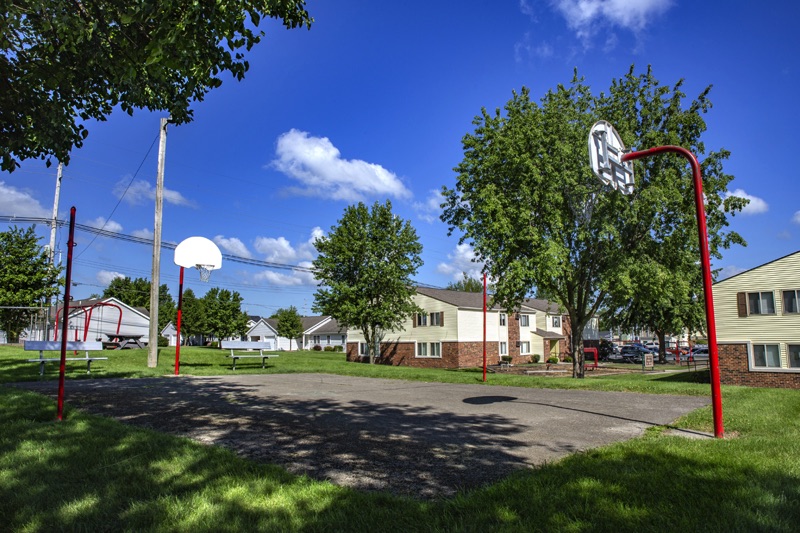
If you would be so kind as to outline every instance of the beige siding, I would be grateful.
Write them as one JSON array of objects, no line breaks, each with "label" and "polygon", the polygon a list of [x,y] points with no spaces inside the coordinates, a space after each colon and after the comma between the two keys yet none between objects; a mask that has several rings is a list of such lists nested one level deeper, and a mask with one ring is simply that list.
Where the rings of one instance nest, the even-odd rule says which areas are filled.
[{"label": "beige siding", "polygon": [[[461,309],[458,314],[458,328],[457,333],[458,337],[453,339],[462,342],[481,342],[483,339],[483,310]],[[503,327],[499,325],[499,312],[493,311],[488,311],[486,319],[486,328],[487,342],[497,342],[500,340],[507,340],[507,326]],[[514,318],[507,315],[507,323]]]},{"label": "beige siding", "polygon": [[[800,252],[798,252],[717,283],[713,286],[714,306],[718,342],[743,341],[753,344],[780,344],[782,368],[788,367],[788,357],[786,344],[800,344],[800,314],[784,314],[782,292],[786,290],[800,290]],[[775,315],[750,315],[746,317],[738,317],[737,296],[738,292],[772,292],[775,304]]]},{"label": "beige siding", "polygon": [[[400,329],[394,332],[389,332],[385,335],[384,342],[405,341],[416,341],[433,342],[447,340],[458,340],[458,309],[454,306],[421,294],[416,294],[413,298],[416,304],[428,314],[440,312],[444,312],[444,326],[430,326],[430,316],[428,316],[428,326],[413,327],[414,316],[405,320]],[[363,332],[351,328],[348,332],[348,342],[364,342]]]}]

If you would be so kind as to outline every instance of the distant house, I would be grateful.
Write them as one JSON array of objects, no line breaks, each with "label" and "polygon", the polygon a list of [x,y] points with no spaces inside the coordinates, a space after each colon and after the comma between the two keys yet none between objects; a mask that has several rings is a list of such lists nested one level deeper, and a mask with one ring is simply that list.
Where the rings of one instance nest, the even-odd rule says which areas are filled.
[{"label": "distant house", "polygon": [[301,317],[302,331],[299,337],[291,339],[279,336],[277,330],[277,319],[267,318],[259,318],[248,331],[246,335],[246,340],[257,341],[272,340],[279,350],[313,349],[316,345],[323,347],[328,345],[333,346],[339,345],[344,347],[346,340],[346,332],[342,330],[336,321],[329,316],[312,316],[308,317]]},{"label": "distant house", "polygon": [[[454,368],[481,366],[483,356],[483,293],[475,293],[418,287],[412,300],[424,311],[406,320],[398,331],[386,333],[381,343],[381,363],[385,364],[421,367]],[[498,364],[500,356],[509,355],[514,363],[528,362],[535,353],[545,359],[553,355],[561,359],[569,353],[569,320],[553,302],[537,299],[526,299],[519,310],[511,313],[497,306],[487,309],[487,357],[489,364]],[[347,333],[347,359],[352,362],[367,358],[367,347],[361,330],[351,329]],[[592,323],[596,335],[596,321]]]},{"label": "distant house", "polygon": [[716,328],[720,360],[721,383],[756,386],[800,388],[800,251],[798,251],[715,283],[713,287],[713,294]]}]

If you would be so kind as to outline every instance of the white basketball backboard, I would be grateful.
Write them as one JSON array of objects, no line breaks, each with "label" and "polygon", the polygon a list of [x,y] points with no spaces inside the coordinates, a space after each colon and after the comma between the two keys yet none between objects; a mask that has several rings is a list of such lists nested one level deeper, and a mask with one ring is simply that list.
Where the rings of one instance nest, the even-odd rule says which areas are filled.
[{"label": "white basketball backboard", "polygon": [[625,194],[633,193],[634,179],[633,166],[632,162],[622,162],[621,158],[625,151],[625,147],[618,133],[608,121],[598,121],[591,128],[588,140],[590,163],[595,174],[604,184],[609,185]]},{"label": "white basketball backboard", "polygon": [[176,247],[174,254],[174,264],[187,268],[196,268],[200,266],[204,267],[209,270],[213,270],[221,268],[222,260],[222,253],[214,242],[204,237],[195,236],[187,238]]}]

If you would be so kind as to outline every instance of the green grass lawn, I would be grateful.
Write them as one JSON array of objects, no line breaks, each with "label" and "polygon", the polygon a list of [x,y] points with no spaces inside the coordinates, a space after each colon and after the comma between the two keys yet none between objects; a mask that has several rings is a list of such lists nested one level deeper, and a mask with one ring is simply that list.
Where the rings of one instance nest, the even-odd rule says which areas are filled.
[{"label": "green grass lawn", "polygon": [[[273,531],[797,531],[800,520],[800,391],[722,387],[726,440],[691,440],[666,434],[661,427],[650,430],[641,438],[573,456],[539,468],[526,470],[491,486],[437,502],[421,502],[387,495],[363,493],[286,473],[281,469],[244,460],[223,449],[128,426],[69,409],[64,423],[55,422],[55,402],[40,395],[0,386],[0,530],[27,531],[72,530]],[[346,363],[342,354],[304,352],[282,353],[263,371],[258,364],[238,363],[236,373],[313,372],[457,383],[481,384],[481,371],[436,371]],[[490,374],[489,385],[538,386],[702,395],[710,394],[709,384],[694,382],[705,373],[658,373],[588,378],[584,380]],[[112,359],[98,363],[90,378],[163,376],[173,372],[174,350],[163,349],[156,369],[147,369],[145,351],[104,352]],[[223,375],[231,373],[229,360],[218,350],[191,348],[182,350],[182,374]],[[0,346],[0,381],[38,380],[38,365],[20,361],[37,354]],[[711,431],[711,410],[709,406],[682,417],[675,426]],[[85,364],[68,367],[68,378],[86,379]],[[47,379],[57,378],[57,365],[49,365]]]}]

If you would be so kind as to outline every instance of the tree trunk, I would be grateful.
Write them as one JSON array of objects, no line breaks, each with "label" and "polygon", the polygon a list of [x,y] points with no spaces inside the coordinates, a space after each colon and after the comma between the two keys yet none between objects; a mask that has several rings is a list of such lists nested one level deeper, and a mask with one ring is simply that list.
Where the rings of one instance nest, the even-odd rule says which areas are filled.
[{"label": "tree trunk", "polygon": [[658,339],[659,345],[659,364],[666,364],[667,360],[666,359],[666,351],[665,336],[665,332],[656,330],[656,334]]},{"label": "tree trunk", "polygon": [[573,363],[573,378],[579,378],[581,379],[585,377],[585,365],[582,334],[586,323],[581,323],[570,314],[570,350]]}]

